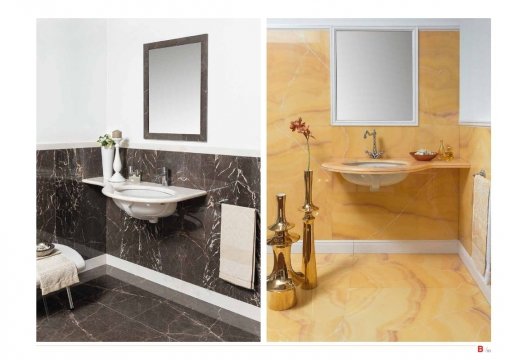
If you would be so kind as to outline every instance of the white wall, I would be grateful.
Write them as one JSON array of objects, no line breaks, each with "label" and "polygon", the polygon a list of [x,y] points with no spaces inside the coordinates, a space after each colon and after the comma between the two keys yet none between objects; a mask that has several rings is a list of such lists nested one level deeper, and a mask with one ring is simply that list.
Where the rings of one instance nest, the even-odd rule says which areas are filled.
[{"label": "white wall", "polygon": [[100,134],[104,133],[104,126],[106,119],[106,21],[95,19],[91,20],[75,19],[39,19],[37,23],[37,144],[74,143],[95,141]]},{"label": "white wall", "polygon": [[[49,19],[38,21],[37,42],[37,143],[39,149],[57,147],[52,145],[62,143],[78,146],[93,144],[99,135],[118,129],[129,139],[129,147],[252,156],[260,156],[260,84],[261,80],[260,49],[260,20],[239,20],[125,19],[93,20],[71,19]],[[207,143],[143,139],[143,44],[151,42],[201,34],[209,33],[208,56],[208,139]]]},{"label": "white wall", "polygon": [[491,23],[490,19],[465,19],[461,21],[460,44],[460,123],[468,125],[482,125],[489,126],[491,121]]},{"label": "white wall", "polygon": [[[184,151],[259,156],[260,144],[260,75],[260,22],[256,20],[213,20],[201,19],[197,20],[135,19],[114,19],[108,20],[107,29],[108,42],[107,115],[107,127],[110,131],[118,127],[129,140],[130,146],[138,148],[151,148]],[[208,139],[207,143],[143,139],[143,44],[158,41],[202,34],[209,33],[208,42]]]}]

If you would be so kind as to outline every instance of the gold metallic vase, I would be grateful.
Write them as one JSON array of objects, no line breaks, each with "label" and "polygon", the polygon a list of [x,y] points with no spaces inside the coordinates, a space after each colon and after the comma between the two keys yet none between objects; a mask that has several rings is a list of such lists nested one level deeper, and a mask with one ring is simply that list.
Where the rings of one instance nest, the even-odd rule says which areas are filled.
[{"label": "gold metallic vase", "polygon": [[305,201],[301,211],[304,211],[303,224],[303,243],[302,266],[303,279],[302,288],[307,290],[314,289],[317,285],[317,277],[314,236],[314,222],[315,218],[313,213],[320,209],[312,203],[312,190],[313,170],[307,170],[304,172],[305,194]]},{"label": "gold metallic vase", "polygon": [[293,307],[297,303],[296,290],[296,286],[303,282],[303,275],[295,272],[291,265],[291,245],[295,242],[299,240],[299,235],[288,232],[295,226],[286,220],[285,209],[285,205],[286,195],[282,193],[276,195],[277,201],[277,219],[275,223],[267,228],[275,233],[273,237],[268,240],[267,244],[272,246],[274,259],[274,264],[272,272],[267,278],[268,307],[273,310],[285,310]]}]

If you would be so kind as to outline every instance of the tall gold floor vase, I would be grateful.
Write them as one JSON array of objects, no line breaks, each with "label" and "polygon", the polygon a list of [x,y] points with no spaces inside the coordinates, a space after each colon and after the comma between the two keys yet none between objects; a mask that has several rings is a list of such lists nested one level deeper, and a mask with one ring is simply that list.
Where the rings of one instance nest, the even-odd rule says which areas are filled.
[{"label": "tall gold floor vase", "polygon": [[288,309],[292,307],[297,303],[296,290],[296,286],[300,284],[302,279],[302,274],[295,272],[291,265],[291,245],[299,240],[299,235],[289,232],[295,225],[286,221],[285,208],[286,195],[282,193],[276,195],[277,201],[277,219],[275,223],[267,228],[275,233],[272,237],[268,239],[267,244],[273,247],[274,264],[272,272],[267,278],[267,289],[268,305],[269,309],[280,311]]},{"label": "tall gold floor vase", "polygon": [[302,270],[304,277],[304,281],[301,288],[308,290],[316,288],[317,284],[317,277],[314,236],[314,212],[320,209],[312,203],[312,189],[313,171],[311,170],[304,171],[305,195],[305,202],[302,208],[304,212],[303,223],[303,247]]}]

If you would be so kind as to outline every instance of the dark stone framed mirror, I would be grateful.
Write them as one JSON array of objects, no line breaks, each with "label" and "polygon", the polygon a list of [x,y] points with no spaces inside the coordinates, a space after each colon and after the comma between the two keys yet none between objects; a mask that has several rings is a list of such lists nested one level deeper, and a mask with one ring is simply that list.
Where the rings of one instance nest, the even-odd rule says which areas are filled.
[{"label": "dark stone framed mirror", "polygon": [[144,44],[144,139],[195,141],[207,142],[207,105],[208,83],[208,34],[193,36]]}]

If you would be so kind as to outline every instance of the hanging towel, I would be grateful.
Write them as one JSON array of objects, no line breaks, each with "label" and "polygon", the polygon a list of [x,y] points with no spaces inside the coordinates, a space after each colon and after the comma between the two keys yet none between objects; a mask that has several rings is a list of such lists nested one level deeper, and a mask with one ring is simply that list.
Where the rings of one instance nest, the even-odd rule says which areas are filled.
[{"label": "hanging towel", "polygon": [[472,258],[476,268],[481,275],[484,276],[488,267],[487,258],[489,258],[488,253],[489,216],[490,181],[484,177],[477,174],[474,178],[473,201],[472,232]]},{"label": "hanging towel", "polygon": [[484,276],[484,280],[486,284],[491,285],[491,200],[490,203],[488,211],[488,227],[486,257],[486,268]]},{"label": "hanging towel", "polygon": [[250,289],[254,289],[254,275],[255,255],[256,233],[256,214],[255,209],[225,204],[221,204],[221,226],[220,249],[220,262],[219,277],[231,283]]},{"label": "hanging towel", "polygon": [[45,257],[37,260],[37,274],[41,290],[43,295],[59,290],[79,282],[76,265],[62,254],[57,254],[57,255]]}]

